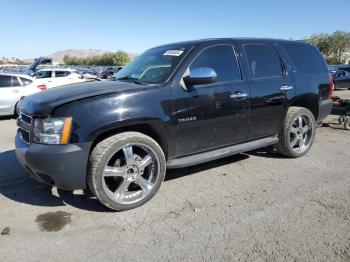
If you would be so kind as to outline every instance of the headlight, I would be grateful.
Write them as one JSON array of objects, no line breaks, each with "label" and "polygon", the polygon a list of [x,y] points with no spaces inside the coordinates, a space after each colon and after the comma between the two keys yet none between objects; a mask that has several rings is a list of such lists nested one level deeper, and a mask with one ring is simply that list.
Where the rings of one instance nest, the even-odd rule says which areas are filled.
[{"label": "headlight", "polygon": [[34,143],[51,144],[68,144],[70,136],[71,133],[72,119],[71,117],[61,118],[52,118],[48,118],[42,119],[39,118],[35,119],[34,130]]}]

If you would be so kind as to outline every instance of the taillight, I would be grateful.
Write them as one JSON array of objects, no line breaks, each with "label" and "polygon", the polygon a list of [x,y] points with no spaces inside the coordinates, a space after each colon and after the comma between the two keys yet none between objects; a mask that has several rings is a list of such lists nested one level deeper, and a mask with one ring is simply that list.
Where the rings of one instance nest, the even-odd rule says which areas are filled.
[{"label": "taillight", "polygon": [[331,98],[333,94],[334,84],[332,74],[329,73],[329,94],[328,98]]},{"label": "taillight", "polygon": [[42,91],[46,90],[47,89],[46,85],[39,85],[38,88]]}]

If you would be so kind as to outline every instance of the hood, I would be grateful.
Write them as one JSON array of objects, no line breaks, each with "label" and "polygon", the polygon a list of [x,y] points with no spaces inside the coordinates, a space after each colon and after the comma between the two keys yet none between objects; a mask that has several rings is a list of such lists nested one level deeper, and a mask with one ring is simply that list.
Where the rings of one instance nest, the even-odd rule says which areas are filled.
[{"label": "hood", "polygon": [[37,71],[36,68],[40,65],[44,65],[48,64],[52,65],[52,59],[50,58],[40,57],[35,59],[34,59],[33,63],[30,65],[26,72],[28,75],[32,75]]},{"label": "hood", "polygon": [[31,115],[48,115],[55,108],[61,105],[81,99],[106,94],[133,89],[140,88],[140,86],[132,83],[116,81],[95,81],[93,82],[81,83],[52,88],[29,96],[24,98],[20,103],[20,109]]}]

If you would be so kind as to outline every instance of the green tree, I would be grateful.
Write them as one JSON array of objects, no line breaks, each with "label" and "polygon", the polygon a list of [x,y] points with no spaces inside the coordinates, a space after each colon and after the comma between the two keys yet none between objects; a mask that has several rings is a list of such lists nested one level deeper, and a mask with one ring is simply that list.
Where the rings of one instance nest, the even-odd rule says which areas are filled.
[{"label": "green tree", "polygon": [[122,51],[116,51],[118,52],[113,52],[102,54],[104,55],[97,56],[93,56],[84,58],[80,58],[72,56],[65,55],[63,59],[64,63],[67,65],[95,65],[116,66],[123,66],[130,62],[130,58],[128,54],[126,52]]},{"label": "green tree", "polygon": [[112,54],[112,59],[113,65],[119,66],[123,66],[129,63],[131,59],[130,58],[128,54],[125,52],[120,50]]},{"label": "green tree", "polygon": [[338,64],[347,63],[346,59],[347,59],[346,55],[349,55],[350,51],[350,32],[337,31],[331,34],[326,34],[324,33],[313,35],[308,39],[308,41],[318,47],[321,52],[325,57],[329,64]]}]

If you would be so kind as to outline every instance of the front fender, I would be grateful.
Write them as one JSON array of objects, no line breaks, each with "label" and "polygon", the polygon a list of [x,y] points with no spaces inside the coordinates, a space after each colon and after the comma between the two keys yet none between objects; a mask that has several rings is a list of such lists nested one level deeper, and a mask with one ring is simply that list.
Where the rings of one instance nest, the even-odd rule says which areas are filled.
[{"label": "front fender", "polygon": [[115,132],[119,132],[125,130],[130,130],[142,132],[142,130],[137,130],[137,128],[147,127],[144,133],[150,132],[151,129],[167,144],[170,133],[169,127],[170,123],[170,88],[164,87],[152,87],[148,90],[140,90],[137,92],[131,92],[115,93],[93,97],[75,101],[64,105],[57,108],[53,111],[52,116],[69,116],[73,117],[73,125],[71,137],[71,143],[93,142],[102,135]]}]

